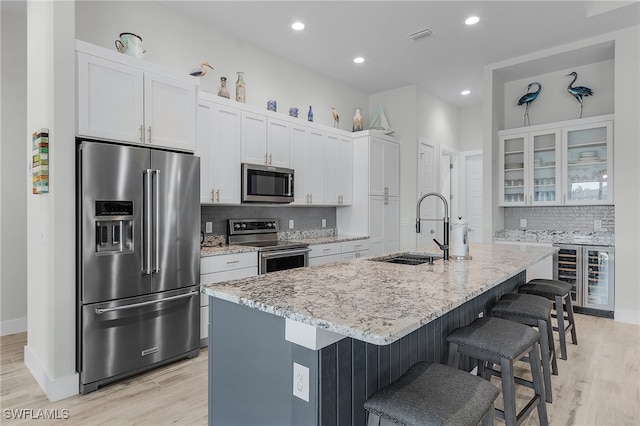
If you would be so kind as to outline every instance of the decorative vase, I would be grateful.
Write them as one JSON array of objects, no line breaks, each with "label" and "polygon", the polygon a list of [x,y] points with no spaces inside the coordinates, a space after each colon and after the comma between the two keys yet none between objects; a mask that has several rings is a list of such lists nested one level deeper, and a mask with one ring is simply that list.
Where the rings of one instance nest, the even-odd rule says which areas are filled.
[{"label": "decorative vase", "polygon": [[246,84],[243,78],[243,72],[237,72],[238,76],[238,78],[236,84],[236,101],[244,103],[246,103]]},{"label": "decorative vase", "polygon": [[308,117],[308,121],[313,122],[313,113],[311,105],[309,108]]},{"label": "decorative vase", "polygon": [[272,111],[275,112],[276,112],[277,108],[277,102],[274,100],[268,100],[267,103],[267,109]]},{"label": "decorative vase", "polygon": [[289,112],[289,116],[297,118],[298,116],[298,108],[296,107],[290,107]]},{"label": "decorative vase", "polygon": [[361,131],[363,130],[363,126],[361,112],[360,108],[356,108],[356,110],[355,114],[353,118],[353,132]]},{"label": "decorative vase", "polygon": [[223,97],[229,99],[230,97],[229,90],[228,92],[227,85],[227,78],[223,76],[220,79],[221,84],[220,88],[218,92],[218,96]]}]

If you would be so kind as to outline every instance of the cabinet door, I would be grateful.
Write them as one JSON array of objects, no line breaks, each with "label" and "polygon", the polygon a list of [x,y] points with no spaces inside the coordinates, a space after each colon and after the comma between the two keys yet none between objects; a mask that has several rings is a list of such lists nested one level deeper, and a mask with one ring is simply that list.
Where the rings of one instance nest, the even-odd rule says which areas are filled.
[{"label": "cabinet door", "polygon": [[560,137],[560,129],[553,130],[534,132],[529,135],[529,163],[524,165],[531,171],[525,180],[526,192],[531,205],[558,205],[562,204],[561,189],[561,172],[560,154],[561,150]]},{"label": "cabinet door", "polygon": [[219,105],[216,111],[216,117],[214,131],[214,166],[212,185],[216,188],[215,197],[215,203],[232,204],[240,204],[241,194],[241,110],[232,107]]},{"label": "cabinet door", "polygon": [[289,152],[290,146],[290,134],[289,125],[287,122],[269,118],[267,123],[268,125],[267,148],[268,160],[268,164],[272,166],[279,167],[289,168],[290,164]]},{"label": "cabinet door", "polygon": [[340,137],[340,149],[339,158],[340,166],[339,193],[341,196],[339,204],[342,205],[351,205],[353,202],[353,142],[351,137]]},{"label": "cabinet door", "polygon": [[324,203],[325,197],[325,181],[326,167],[325,144],[324,134],[320,131],[312,129],[309,133],[310,152],[308,152],[309,157],[307,162],[310,166],[311,173],[310,192],[310,200],[311,204],[320,204]]},{"label": "cabinet door", "polygon": [[525,169],[525,165],[528,161],[528,133],[505,136],[500,136],[499,140],[500,146],[500,175],[499,184],[502,195],[500,201],[500,206],[523,206],[527,204],[525,185],[527,178],[527,173]]},{"label": "cabinet door", "polygon": [[325,135],[325,188],[325,195],[324,204],[337,205],[338,201],[339,189],[338,191],[340,172],[340,149],[339,140],[337,135],[329,133]]},{"label": "cabinet door", "polygon": [[389,196],[399,196],[399,186],[400,148],[399,144],[388,142],[386,142],[384,148],[384,184],[383,191]]},{"label": "cabinet door", "polygon": [[369,195],[384,195],[384,188],[385,184],[384,179],[384,160],[385,146],[383,140],[372,137],[371,136],[369,144]]},{"label": "cabinet door", "polygon": [[399,201],[397,197],[386,197],[384,212],[385,245],[385,252],[388,253],[400,250],[399,249],[400,226]]},{"label": "cabinet door", "polygon": [[312,172],[310,167],[312,163],[307,161],[308,153],[310,150],[310,130],[302,126],[292,125],[290,131],[290,166],[294,171],[294,204],[308,204],[308,196],[311,191],[310,188],[311,184]]},{"label": "cabinet door", "polygon": [[196,85],[176,80],[146,71],[144,78],[145,93],[144,91],[145,106],[144,111],[145,120],[146,142],[154,146],[165,147],[194,152],[196,145]]},{"label": "cabinet door", "polygon": [[563,152],[564,204],[573,205],[613,204],[613,158],[612,121],[572,127],[563,129]]},{"label": "cabinet door", "polygon": [[262,165],[267,165],[267,121],[266,116],[246,112],[242,112],[242,161],[246,163]]},{"label": "cabinet door", "polygon": [[385,206],[384,202],[385,198],[382,196],[369,196],[369,225],[370,247],[371,255],[380,255],[385,253]]},{"label": "cabinet door", "polygon": [[197,110],[197,128],[196,149],[194,154],[200,158],[200,203],[206,204],[215,201],[213,181],[214,164],[213,147],[214,142],[213,139],[215,112],[215,104],[204,100],[199,100]]},{"label": "cabinet door", "polygon": [[78,127],[77,131],[79,135],[135,143],[143,143],[142,135],[143,117],[143,71],[83,53],[77,53],[78,77]]}]

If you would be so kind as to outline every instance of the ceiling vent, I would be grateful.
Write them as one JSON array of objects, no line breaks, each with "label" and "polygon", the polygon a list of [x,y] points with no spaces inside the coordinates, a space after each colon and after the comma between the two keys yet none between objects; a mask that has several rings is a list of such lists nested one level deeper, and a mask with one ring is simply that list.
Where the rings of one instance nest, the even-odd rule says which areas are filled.
[{"label": "ceiling vent", "polygon": [[410,38],[415,41],[424,38],[431,36],[434,34],[433,30],[427,27],[411,34],[409,34],[409,38]]}]

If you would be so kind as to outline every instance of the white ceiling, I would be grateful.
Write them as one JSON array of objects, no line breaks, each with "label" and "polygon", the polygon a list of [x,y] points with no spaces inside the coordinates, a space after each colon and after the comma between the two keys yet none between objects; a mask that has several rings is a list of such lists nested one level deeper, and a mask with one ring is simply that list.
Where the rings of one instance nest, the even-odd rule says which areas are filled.
[{"label": "white ceiling", "polygon": [[[424,87],[451,104],[461,107],[481,103],[482,66],[511,58],[640,24],[640,5],[639,1],[599,2],[569,1],[186,1],[174,2],[162,1],[164,5],[304,67],[332,77],[369,94],[413,84]],[[407,36],[427,26],[435,32],[433,36],[415,42]],[[469,15],[477,15],[482,20],[474,26],[465,26],[464,21]],[[306,28],[301,32],[294,32],[290,26],[296,20],[304,21]],[[366,63],[357,65],[351,62],[356,55],[366,57]],[[473,92],[466,97],[459,95],[464,88]]]}]

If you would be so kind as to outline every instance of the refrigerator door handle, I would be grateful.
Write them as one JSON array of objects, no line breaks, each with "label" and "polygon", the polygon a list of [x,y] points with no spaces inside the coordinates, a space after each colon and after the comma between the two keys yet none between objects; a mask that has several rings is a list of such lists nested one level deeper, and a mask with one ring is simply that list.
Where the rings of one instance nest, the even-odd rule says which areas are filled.
[{"label": "refrigerator door handle", "polygon": [[151,198],[152,192],[151,171],[153,170],[147,169],[143,171],[143,273],[149,276],[152,272],[152,261],[151,257],[152,241],[152,234],[151,230],[152,224]]},{"label": "refrigerator door handle", "polygon": [[99,315],[110,312],[131,309],[154,304],[191,297],[199,294],[199,292],[194,290],[188,293],[180,295],[168,297],[166,298],[142,302],[124,306],[109,308],[95,308],[95,314]]},{"label": "refrigerator door handle", "polygon": [[152,170],[153,182],[153,223],[154,230],[153,239],[154,249],[153,247],[154,255],[153,273],[157,273],[160,272],[160,267],[159,269],[160,261],[159,257],[160,235],[160,216],[160,209],[159,196],[160,192],[159,187],[159,178],[160,170]]}]

